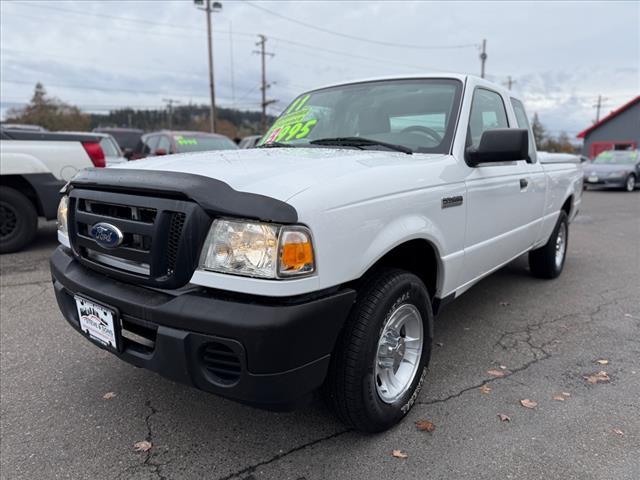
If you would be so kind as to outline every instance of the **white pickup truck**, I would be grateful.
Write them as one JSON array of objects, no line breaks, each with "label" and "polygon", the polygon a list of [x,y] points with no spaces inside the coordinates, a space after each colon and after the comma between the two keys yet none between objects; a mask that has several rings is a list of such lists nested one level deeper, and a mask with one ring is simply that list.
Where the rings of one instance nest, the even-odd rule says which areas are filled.
[{"label": "white pickup truck", "polygon": [[523,104],[502,87],[475,77],[460,75],[426,75],[413,78],[386,78],[331,86],[307,92],[294,100],[254,149],[197,153],[140,161],[121,167],[80,172],[69,184],[59,209],[59,246],[50,260],[57,301],[67,321],[90,340],[128,362],[198,388],[258,406],[275,409],[294,406],[319,389],[338,416],[351,427],[365,431],[382,431],[399,421],[413,405],[426,378],[431,349],[434,314],[476,282],[528,251],[531,273],[542,278],[556,278],[563,269],[571,221],[580,207],[583,177],[575,163],[543,165],[538,161]]},{"label": "white pickup truck", "polygon": [[54,133],[44,131],[4,128],[0,132],[0,253],[14,252],[20,250],[29,244],[36,235],[38,215],[49,220],[56,218],[56,210],[60,197],[59,190],[79,171],[88,167],[105,167],[104,141],[111,141],[104,134],[82,133]]}]

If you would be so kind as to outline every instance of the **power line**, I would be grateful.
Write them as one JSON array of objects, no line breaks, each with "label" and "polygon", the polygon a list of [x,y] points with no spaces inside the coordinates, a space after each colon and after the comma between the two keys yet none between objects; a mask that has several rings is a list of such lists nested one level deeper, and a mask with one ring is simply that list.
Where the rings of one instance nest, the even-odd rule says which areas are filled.
[{"label": "power line", "polygon": [[356,36],[328,29],[280,14],[246,0],[242,0],[248,5],[269,14],[296,24],[301,26],[333,35],[358,41],[384,46],[409,49],[424,50],[449,49],[457,49],[477,47],[477,44],[469,44],[428,46],[411,44],[403,44],[372,39]]},{"label": "power line", "polygon": [[[282,38],[270,35],[270,39],[281,41],[287,44],[286,50],[290,44],[311,50],[315,52],[321,51],[345,57],[361,59],[373,62],[377,64],[394,65],[421,70],[451,70],[426,66],[410,65],[378,57],[377,58],[348,53],[329,49],[323,47]],[[101,17],[147,24],[167,26],[171,26],[177,28],[187,28],[193,32],[193,28],[174,25],[156,22],[150,22],[112,15],[105,15],[96,13],[82,12],[74,10],[49,6],[43,7],[53,10],[58,10],[91,17]],[[171,35],[182,38],[186,37],[193,38],[200,38],[193,35],[187,35],[171,33],[134,30],[115,27],[109,27],[110,30],[118,29],[126,32],[156,35]],[[216,29],[215,34],[229,34],[234,36],[255,37],[255,33],[232,31],[220,29]],[[76,27],[93,29],[93,27],[71,22],[66,22],[72,24]],[[17,5],[24,5],[35,6],[27,3],[20,3]]]}]

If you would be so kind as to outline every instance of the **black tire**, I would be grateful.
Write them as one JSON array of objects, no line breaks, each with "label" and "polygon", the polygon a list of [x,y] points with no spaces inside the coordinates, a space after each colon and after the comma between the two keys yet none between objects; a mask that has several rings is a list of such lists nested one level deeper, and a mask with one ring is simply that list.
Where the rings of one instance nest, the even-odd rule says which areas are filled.
[{"label": "black tire", "polygon": [[622,188],[627,192],[632,192],[635,190],[636,186],[636,178],[634,174],[630,174],[626,179],[625,182],[625,186]]},{"label": "black tire", "polygon": [[[433,316],[428,292],[423,283],[417,276],[400,269],[383,269],[369,276],[358,290],[358,297],[334,349],[327,379],[323,387],[323,396],[331,409],[343,423],[357,430],[365,432],[380,432],[392,427],[406,415],[415,402],[425,378],[431,351]],[[419,311],[423,324],[423,341],[421,354],[415,374],[406,391],[393,404],[382,401],[377,391],[375,369],[379,339],[387,320],[393,312],[404,304],[411,304]]]},{"label": "black tire", "polygon": [[[551,279],[558,277],[562,271],[566,258],[569,236],[569,230],[568,217],[565,211],[561,211],[555,227],[548,241],[544,246],[529,252],[529,263],[530,269],[533,275],[540,278]],[[560,263],[556,262],[557,254],[557,245],[558,237],[564,228],[564,249]]]},{"label": "black tire", "polygon": [[37,231],[37,222],[38,218],[36,209],[30,200],[24,195],[13,188],[0,186],[0,253],[6,253],[15,252],[21,250],[33,240]]}]

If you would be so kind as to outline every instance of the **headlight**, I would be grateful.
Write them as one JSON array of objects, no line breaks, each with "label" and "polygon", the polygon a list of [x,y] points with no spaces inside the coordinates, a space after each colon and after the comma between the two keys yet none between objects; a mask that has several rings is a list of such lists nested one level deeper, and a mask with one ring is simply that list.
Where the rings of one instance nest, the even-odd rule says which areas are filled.
[{"label": "headlight", "polygon": [[58,230],[65,235],[68,235],[68,225],[67,221],[68,203],[68,196],[64,195],[61,199],[58,207],[57,214],[57,226]]},{"label": "headlight", "polygon": [[286,226],[257,222],[226,220],[215,220],[207,236],[201,255],[200,267],[205,270],[264,278],[278,278],[307,275],[316,271],[310,231],[304,226]]}]

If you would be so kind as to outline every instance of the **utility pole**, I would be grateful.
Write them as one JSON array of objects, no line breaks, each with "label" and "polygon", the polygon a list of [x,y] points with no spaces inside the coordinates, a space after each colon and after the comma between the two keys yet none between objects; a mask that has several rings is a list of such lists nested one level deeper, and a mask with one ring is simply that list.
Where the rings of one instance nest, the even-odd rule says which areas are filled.
[{"label": "utility pole", "polygon": [[[215,91],[214,78],[213,59],[212,28],[211,13],[222,9],[222,5],[219,1],[203,0],[194,0],[195,5],[206,12],[208,45],[209,80],[211,102],[210,113],[210,129],[213,134],[215,131],[216,109],[215,104]],[[200,7],[204,5],[204,9]]]},{"label": "utility pole", "polygon": [[595,123],[599,122],[601,109],[604,105],[603,102],[608,99],[602,97],[601,95],[598,95],[598,99],[596,104],[591,106],[595,108],[596,108],[596,119],[594,123]]},{"label": "utility pole", "polygon": [[261,105],[262,109],[261,122],[261,133],[266,133],[266,119],[267,121],[266,110],[267,106],[275,102],[275,100],[266,100],[266,91],[270,86],[266,80],[266,56],[268,55],[272,57],[275,55],[265,51],[266,38],[265,35],[259,34],[260,41],[256,42],[256,46],[260,46],[260,50],[252,52],[261,55],[261,63],[262,75],[261,86],[262,98]]},{"label": "utility pole", "polygon": [[163,102],[167,103],[168,117],[168,126],[169,130],[172,130],[173,124],[172,120],[173,116],[173,104],[177,104],[182,103],[178,100],[174,99],[167,98],[169,99],[163,99]]},{"label": "utility pole", "polygon": [[513,84],[517,83],[517,81],[513,80],[511,76],[509,75],[507,80],[505,83],[505,84],[508,88],[508,90],[511,90]]},{"label": "utility pole", "polygon": [[483,39],[482,46],[482,50],[480,55],[481,65],[481,78],[485,78],[485,66],[486,60],[488,56],[486,52],[486,39]]}]

